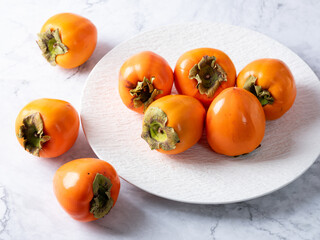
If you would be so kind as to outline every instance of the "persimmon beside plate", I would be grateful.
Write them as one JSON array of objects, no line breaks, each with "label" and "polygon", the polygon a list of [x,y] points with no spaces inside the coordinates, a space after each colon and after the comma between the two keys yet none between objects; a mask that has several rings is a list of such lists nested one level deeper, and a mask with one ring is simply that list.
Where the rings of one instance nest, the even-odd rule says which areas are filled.
[{"label": "persimmon beside plate", "polygon": [[[152,194],[169,199],[183,202],[205,204],[216,204],[236,202],[252,199],[272,192],[285,186],[303,174],[319,156],[320,148],[320,82],[308,65],[288,48],[261,34],[247,29],[229,25],[212,23],[200,24],[196,23],[171,26],[162,28],[141,34],[117,46],[102,58],[89,75],[83,94],[81,106],[81,120],[88,142],[98,157],[112,164],[122,178],[136,186]],[[223,156],[215,153],[209,148],[205,136],[194,146],[185,152],[177,155],[166,155],[150,150],[145,141],[140,138],[142,126],[142,116],[127,109],[122,103],[118,93],[118,73],[121,66],[128,57],[141,51],[148,50],[156,52],[165,58],[173,69],[179,56],[187,50],[200,47],[210,47],[220,49],[228,54],[235,64],[238,73],[247,63],[259,58],[277,58],[283,60],[290,68],[295,78],[297,87],[297,98],[292,108],[280,119],[273,121],[267,122],[266,133],[260,148],[248,155],[235,158]]]}]

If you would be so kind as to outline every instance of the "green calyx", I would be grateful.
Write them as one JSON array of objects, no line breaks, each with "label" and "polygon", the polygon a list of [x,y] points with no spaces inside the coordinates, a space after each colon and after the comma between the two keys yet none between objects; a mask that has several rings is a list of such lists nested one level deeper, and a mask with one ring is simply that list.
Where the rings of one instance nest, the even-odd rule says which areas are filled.
[{"label": "green calyx", "polygon": [[68,50],[67,46],[62,43],[59,32],[59,29],[51,30],[50,29],[43,33],[39,33],[38,36],[39,38],[37,42],[42,52],[42,54],[47,60],[51,65],[55,66],[56,64],[56,56],[62,54],[64,54],[68,52]]},{"label": "green calyx", "polygon": [[24,139],[23,145],[25,149],[35,156],[39,156],[39,153],[42,148],[42,145],[46,142],[50,140],[50,136],[44,135],[43,127],[44,129],[43,122],[41,116],[39,112],[37,112],[30,115],[29,115],[23,119],[23,125],[20,126],[19,130],[18,137]]},{"label": "green calyx", "polygon": [[141,136],[150,146],[151,150],[156,149],[162,149],[166,151],[172,150],[176,148],[176,144],[180,142],[179,135],[175,132],[174,128],[166,126],[167,121],[168,121],[166,113],[159,108],[155,107],[151,107],[147,109],[144,117],[143,128]]},{"label": "green calyx", "polygon": [[200,61],[198,64],[196,64],[190,69],[189,74],[189,78],[192,79],[196,79],[198,83],[197,84],[197,88],[201,94],[206,94],[209,98],[213,97],[216,91],[219,87],[222,81],[227,81],[227,75],[223,68],[218,64],[216,62],[216,58],[213,56],[204,56]]},{"label": "green calyx", "polygon": [[93,214],[95,218],[101,218],[108,214],[111,209],[113,206],[114,201],[111,197],[111,192],[112,184],[109,178],[108,178],[101,174],[97,173],[93,182],[93,198],[90,203],[90,213],[92,213]]},{"label": "green calyx", "polygon": [[130,90],[130,94],[134,97],[133,99],[134,107],[137,108],[141,107],[143,104],[144,108],[144,112],[150,104],[154,101],[154,99],[157,95],[162,93],[162,90],[155,89],[153,85],[153,80],[154,82],[155,77],[151,77],[150,81],[148,78],[144,77],[143,81],[142,82],[138,82],[136,88]]},{"label": "green calyx", "polygon": [[255,84],[257,79],[255,76],[251,75],[247,78],[247,79],[243,87],[246,90],[252,93],[257,97],[260,102],[262,106],[264,106],[268,104],[273,104],[274,100],[271,94],[268,90],[262,89],[262,87]]}]

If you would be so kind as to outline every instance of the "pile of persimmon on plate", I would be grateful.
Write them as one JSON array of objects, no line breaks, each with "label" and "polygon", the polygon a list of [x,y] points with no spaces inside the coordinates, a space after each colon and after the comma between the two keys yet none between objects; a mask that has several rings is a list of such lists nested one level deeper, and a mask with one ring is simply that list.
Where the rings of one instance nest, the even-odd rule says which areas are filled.
[{"label": "pile of persimmon on plate", "polygon": [[[207,140],[213,151],[229,156],[237,156],[247,154],[259,147],[265,132],[266,120],[274,120],[279,118],[289,110],[293,104],[296,96],[296,87],[293,75],[285,63],[280,60],[267,58],[255,60],[243,68],[237,76],[235,67],[228,55],[218,49],[208,48],[200,48],[191,50],[185,53],[178,59],[173,73],[168,63],[164,58],[150,51],[141,52],[127,59],[121,67],[119,75],[119,93],[124,104],[130,109],[138,113],[144,114],[141,137],[147,142],[150,148],[166,154],[177,154],[187,150],[199,141],[205,127]],[[179,95],[170,95],[174,83]]]},{"label": "pile of persimmon on plate", "polygon": [[[120,179],[115,169],[108,163],[102,160],[91,158],[82,158],[68,162],[60,167],[56,172],[54,176],[53,183],[54,192],[57,199],[65,211],[71,215],[71,217],[79,221],[92,221],[101,218],[107,214],[116,203],[120,189]],[[63,100],[44,98],[32,101],[22,108],[16,119],[15,128],[15,132],[19,142],[24,148],[27,151],[35,156],[46,158],[52,158],[60,156],[69,150],[74,144],[78,136],[79,128],[79,116],[77,112],[70,103]],[[81,16],[70,13],[62,13],[49,18],[43,26],[38,36],[39,38],[37,42],[44,56],[51,65],[58,65],[64,68],[71,68],[78,67],[89,59],[95,48],[97,40],[97,32],[96,28],[91,21]]]}]

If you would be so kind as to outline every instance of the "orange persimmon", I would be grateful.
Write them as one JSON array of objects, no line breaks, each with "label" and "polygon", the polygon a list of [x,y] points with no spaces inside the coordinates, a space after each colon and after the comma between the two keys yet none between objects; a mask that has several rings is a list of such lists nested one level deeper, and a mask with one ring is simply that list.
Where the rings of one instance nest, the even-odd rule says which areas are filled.
[{"label": "orange persimmon", "polygon": [[119,90],[120,96],[124,104],[130,109],[142,114],[153,101],[171,93],[171,91],[173,84],[173,73],[171,68],[165,59],[158,55],[150,51],[145,51],[137,54],[125,61],[120,70],[119,77]]},{"label": "orange persimmon", "polygon": [[202,136],[206,111],[202,104],[196,99],[192,97],[183,95],[170,95],[161,98],[153,102],[148,108],[145,113],[143,121],[143,128],[141,137],[148,143],[151,149],[155,149],[161,153],[172,154],[176,154],[184,151],[196,144]]},{"label": "orange persimmon", "polygon": [[279,118],[290,109],[294,102],[296,95],[296,87],[294,78],[289,68],[283,61],[276,59],[259,59],[250,63],[242,69],[237,78],[236,82],[237,86],[245,89],[253,93],[260,101],[263,107],[265,114],[267,120],[273,120]]},{"label": "orange persimmon", "polygon": [[232,87],[224,90],[215,98],[208,109],[206,121],[206,130],[208,143],[215,152],[230,156],[236,156],[248,153],[256,149],[263,139],[265,130],[265,116],[261,105],[257,98],[251,93],[241,88]]},{"label": "orange persimmon", "polygon": [[58,201],[63,208],[70,216],[76,220],[86,222],[95,220],[104,216],[109,213],[109,212],[116,202],[120,191],[120,180],[115,169],[108,163],[102,160],[91,158],[84,158],[78,159],[69,162],[60,167],[56,172],[54,176],[53,183],[54,192]]},{"label": "orange persimmon", "polygon": [[236,70],[234,65],[230,58],[223,52],[217,49],[209,48],[197,48],[189,51],[183,54],[177,61],[174,72],[175,86],[179,93],[197,98],[206,107],[208,107],[214,98],[224,89],[235,85],[236,74]]},{"label": "orange persimmon", "polygon": [[60,13],[49,18],[42,27],[40,32],[38,35],[39,39],[37,42],[43,53],[43,56],[53,65],[59,64],[58,65],[64,68],[74,68],[81,65],[89,59],[95,49],[97,41],[97,29],[91,21],[81,16],[71,13]]},{"label": "orange persimmon", "polygon": [[65,101],[56,99],[44,99],[35,100],[27,104],[19,113],[16,119],[15,128],[16,135],[20,144],[29,152],[36,156],[47,158],[57,157],[70,149],[73,145],[77,138],[79,129],[79,117],[77,112],[71,105],[71,104]]}]

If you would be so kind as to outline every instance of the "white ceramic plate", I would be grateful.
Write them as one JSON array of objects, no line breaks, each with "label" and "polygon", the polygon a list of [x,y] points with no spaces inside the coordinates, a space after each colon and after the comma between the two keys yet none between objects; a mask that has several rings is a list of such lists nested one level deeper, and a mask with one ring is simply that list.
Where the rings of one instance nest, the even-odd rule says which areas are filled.
[{"label": "white ceramic plate", "polygon": [[[316,76],[303,60],[286,47],[271,39],[259,33],[239,27],[221,24],[187,24],[167,27],[144,33],[117,46],[101,59],[89,76],[83,93],[81,115],[82,125],[89,143],[99,158],[103,159],[113,165],[123,179],[148,192],[166,198],[178,201],[193,203],[209,204],[228,203],[246,200],[261,196],[276,190],[288,184],[298,177],[309,168],[319,155],[320,149],[320,83]],[[118,73],[121,66],[128,57],[141,51],[148,50],[156,52],[165,58],[173,68],[179,56],[186,51],[200,47],[208,47],[217,48],[227,53],[234,63],[238,72],[248,63],[259,58],[277,58],[285,61],[292,71],[296,81],[297,89],[297,97],[293,106],[282,118],[267,123],[265,136],[262,142],[262,147],[248,155],[236,158],[219,155],[210,150],[204,137],[195,146],[183,153],[173,156],[151,151],[145,141],[140,138],[142,120],[142,116],[127,109],[122,103],[118,93]]]}]

